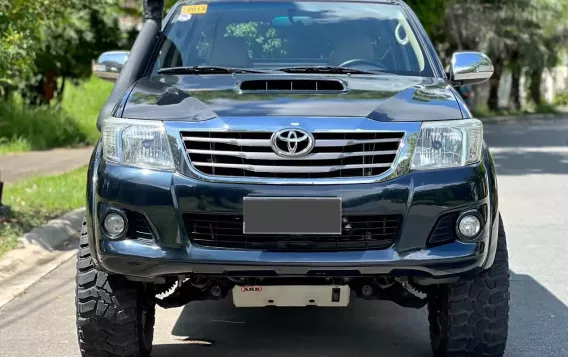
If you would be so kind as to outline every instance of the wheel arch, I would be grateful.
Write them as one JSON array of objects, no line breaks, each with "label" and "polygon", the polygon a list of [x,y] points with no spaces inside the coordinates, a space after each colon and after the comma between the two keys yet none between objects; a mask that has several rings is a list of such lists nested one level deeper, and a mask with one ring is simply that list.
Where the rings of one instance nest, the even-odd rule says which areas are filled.
[{"label": "wheel arch", "polygon": [[95,232],[95,228],[97,224],[96,209],[96,202],[98,178],[98,172],[102,159],[102,143],[100,139],[92,153],[88,167],[86,191],[86,213],[85,217],[88,235],[89,249],[93,260],[96,266],[100,267],[98,254],[97,253],[97,242]]},{"label": "wheel arch", "polygon": [[488,252],[486,260],[482,267],[484,270],[490,268],[494,262],[497,249],[500,232],[502,228],[501,216],[499,211],[498,188],[496,171],[494,161],[489,149],[484,142],[483,147],[485,164],[487,168],[488,184],[490,207],[488,220],[490,223],[490,240],[487,248]]}]

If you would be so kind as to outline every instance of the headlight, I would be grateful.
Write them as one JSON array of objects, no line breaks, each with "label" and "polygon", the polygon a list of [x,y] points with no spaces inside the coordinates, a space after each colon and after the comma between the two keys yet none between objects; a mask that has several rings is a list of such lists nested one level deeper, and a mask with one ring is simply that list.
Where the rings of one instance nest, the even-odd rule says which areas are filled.
[{"label": "headlight", "polygon": [[136,167],[173,171],[175,168],[174,163],[164,124],[158,121],[109,119],[103,123],[102,138],[104,159]]},{"label": "headlight", "polygon": [[423,169],[432,169],[448,167],[457,167],[479,162],[481,158],[483,135],[483,127],[481,122],[476,119],[469,119],[465,120],[459,120],[439,122],[427,122],[423,123],[417,140],[411,167],[416,170]]}]

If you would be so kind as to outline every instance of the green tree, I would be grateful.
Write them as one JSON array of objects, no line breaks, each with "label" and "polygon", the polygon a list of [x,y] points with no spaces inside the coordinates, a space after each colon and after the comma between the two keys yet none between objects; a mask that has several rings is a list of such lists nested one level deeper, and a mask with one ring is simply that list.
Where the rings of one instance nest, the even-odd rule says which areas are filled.
[{"label": "green tree", "polygon": [[519,37],[517,41],[518,56],[514,56],[509,60],[513,74],[513,88],[511,100],[514,107],[520,108],[519,94],[520,90],[520,79],[523,69],[526,69],[526,73],[530,79],[529,93],[532,100],[536,105],[541,105],[541,81],[544,70],[556,66],[559,62],[561,53],[568,45],[568,2],[552,0],[537,0],[534,4],[536,8],[527,21],[528,25],[522,27],[530,29],[518,33]]},{"label": "green tree", "polygon": [[118,4],[116,0],[0,0],[0,93],[8,93],[18,89],[27,101],[33,104],[45,104],[62,93],[65,79],[77,80],[88,77],[91,72],[91,62],[99,53],[109,49],[116,49],[121,45],[122,37],[118,24]]},{"label": "green tree", "polygon": [[73,4],[62,11],[56,21],[49,21],[41,27],[41,45],[35,59],[35,76],[27,85],[23,91],[23,95],[31,104],[47,104],[52,99],[61,100],[66,80],[76,81],[89,77],[92,71],[91,66],[93,60],[101,53],[105,51],[120,48],[123,43],[123,36],[119,29],[118,20],[119,11],[115,0],[74,0]]},{"label": "green tree", "polygon": [[[498,91],[501,77],[507,67],[513,71],[513,87],[511,100],[516,108],[520,107],[519,91],[521,73],[525,68],[530,78],[530,92],[534,102],[540,104],[540,81],[543,70],[557,64],[559,53],[565,46],[568,35],[567,25],[568,21],[568,2],[555,0],[443,0],[427,1],[412,0],[408,2],[415,10],[435,43],[443,58],[448,58],[450,53],[457,50],[470,51],[484,51],[491,57],[496,71],[490,81],[490,93],[487,105],[491,109],[496,110],[498,105]],[[444,18],[443,23],[436,19]]]},{"label": "green tree", "polygon": [[165,8],[166,12],[174,6],[179,0],[165,0]]},{"label": "green tree", "polygon": [[[512,72],[512,89],[509,106],[520,110],[520,79],[523,72],[528,74],[530,81],[530,95],[536,105],[541,103],[541,93],[540,88],[543,71],[558,64],[560,51],[566,46],[568,37],[568,3],[554,0],[516,0],[506,8],[506,10],[499,19],[499,24],[490,38],[487,50],[489,55],[497,61],[501,68],[508,67]],[[492,91],[488,105],[492,109],[497,109],[497,94],[498,84],[496,75],[492,87]]]},{"label": "green tree", "polygon": [[413,10],[416,14],[437,50],[443,63],[448,63],[452,53],[455,49],[451,42],[447,38],[447,32],[445,29],[445,24],[446,20],[444,15],[449,6],[453,4],[455,0],[407,0],[406,2]]},{"label": "green tree", "polygon": [[0,0],[0,95],[6,96],[11,91],[17,88],[22,79],[30,79],[33,75],[35,56],[40,47],[41,29],[46,23],[59,16],[62,9],[67,5],[68,0],[57,2],[49,0]]}]

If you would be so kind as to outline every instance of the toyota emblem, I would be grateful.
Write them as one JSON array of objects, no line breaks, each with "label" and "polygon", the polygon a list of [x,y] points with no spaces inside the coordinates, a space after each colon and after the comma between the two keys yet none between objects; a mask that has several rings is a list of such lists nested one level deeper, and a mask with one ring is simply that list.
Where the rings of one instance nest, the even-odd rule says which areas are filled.
[{"label": "toyota emblem", "polygon": [[300,157],[309,154],[313,149],[315,142],[311,133],[301,129],[283,129],[273,134],[271,140],[271,147],[276,154],[283,157]]}]

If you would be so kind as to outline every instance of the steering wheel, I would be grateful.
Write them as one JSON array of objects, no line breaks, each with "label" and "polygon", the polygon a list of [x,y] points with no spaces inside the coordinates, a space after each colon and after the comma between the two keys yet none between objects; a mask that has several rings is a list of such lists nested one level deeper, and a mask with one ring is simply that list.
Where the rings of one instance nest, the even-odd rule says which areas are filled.
[{"label": "steering wheel", "polygon": [[358,65],[367,65],[372,66],[384,71],[388,71],[388,68],[381,64],[373,62],[368,60],[360,59],[352,59],[344,62],[339,65],[339,67],[352,67]]}]

